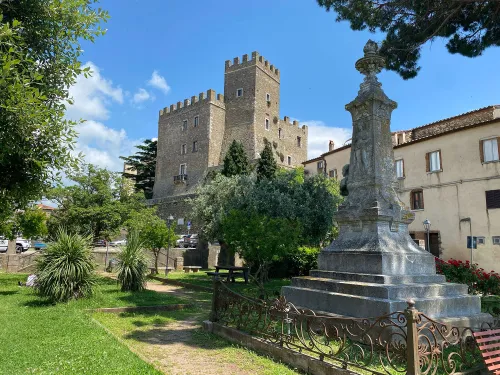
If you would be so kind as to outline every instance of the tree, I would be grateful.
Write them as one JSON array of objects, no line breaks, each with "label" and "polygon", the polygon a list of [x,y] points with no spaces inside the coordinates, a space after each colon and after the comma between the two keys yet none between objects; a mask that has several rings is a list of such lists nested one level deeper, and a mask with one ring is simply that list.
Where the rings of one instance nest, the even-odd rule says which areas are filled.
[{"label": "tree", "polygon": [[382,44],[380,53],[386,57],[387,69],[395,71],[405,79],[414,78],[420,69],[418,63],[421,48],[424,44],[437,38],[443,38],[447,40],[446,46],[449,52],[453,54],[457,53],[467,57],[476,57],[481,55],[488,47],[500,45],[500,1],[490,1],[444,0],[439,1],[417,0],[317,0],[320,6],[337,13],[337,21],[348,20],[353,30],[362,30],[367,29],[373,32],[379,30],[387,34]]},{"label": "tree", "polygon": [[[153,253],[155,272],[158,273],[158,260],[162,249],[171,245],[175,245],[176,236],[175,233],[175,226],[173,226],[169,229],[164,221],[156,214],[156,208],[150,208],[135,212],[132,212],[131,216],[126,224],[130,232],[134,231],[138,231],[140,240],[146,249],[150,250]],[[167,259],[166,266],[168,266],[168,259],[169,255],[167,252]]]},{"label": "tree", "polygon": [[264,148],[260,154],[260,158],[257,165],[257,180],[270,179],[274,178],[277,170],[277,164],[274,158],[272,148],[270,142],[266,142]]},{"label": "tree", "polygon": [[272,261],[280,260],[288,254],[296,250],[299,244],[300,232],[300,223],[296,220],[285,218],[274,218],[264,215],[259,214],[254,211],[242,210],[232,210],[227,217],[223,219],[224,234],[224,238],[230,246],[237,250],[245,260],[249,266],[256,266],[258,270],[253,274],[253,278],[263,295],[264,293],[264,284],[268,279],[268,270]]},{"label": "tree", "polygon": [[94,0],[8,0],[0,2],[0,49],[2,53],[0,59],[0,169],[3,173],[0,182],[0,220],[4,220],[17,208],[24,208],[30,201],[38,200],[59,176],[59,170],[75,165],[75,158],[72,154],[75,140],[74,123],[64,118],[66,103],[71,103],[68,90],[79,74],[89,75],[88,69],[82,69],[79,59],[82,51],[80,44],[83,40],[92,41],[105,32],[99,25],[109,17],[106,12],[93,6]]},{"label": "tree", "polygon": [[119,156],[121,159],[125,161],[130,171],[134,171],[137,173],[124,172],[123,176],[131,179],[135,181],[135,186],[136,190],[144,192],[146,199],[151,199],[153,195],[153,191],[156,167],[157,149],[157,140],[146,139],[143,144],[135,147],[140,150],[133,155],[128,157]]},{"label": "tree", "polygon": [[10,240],[15,240],[16,237],[21,234],[25,238],[30,239],[42,236],[46,236],[48,232],[46,223],[47,219],[47,214],[37,207],[35,205],[24,210],[18,210],[15,212],[7,219],[0,221],[0,233]]},{"label": "tree", "polygon": [[233,140],[225,156],[223,161],[223,165],[222,174],[227,177],[238,175],[245,175],[249,174],[250,169],[249,165],[248,158],[243,147],[242,143],[235,140]]},{"label": "tree", "polygon": [[133,211],[141,210],[144,206],[143,199],[135,194],[130,194],[124,189],[123,178],[116,173],[87,164],[81,171],[69,175],[69,179],[75,183],[74,185],[54,188],[47,194],[48,198],[57,202],[59,207],[49,218],[49,232],[54,233],[60,227],[67,228],[69,232],[85,235],[90,233],[94,240],[103,239],[109,240],[115,236]]}]

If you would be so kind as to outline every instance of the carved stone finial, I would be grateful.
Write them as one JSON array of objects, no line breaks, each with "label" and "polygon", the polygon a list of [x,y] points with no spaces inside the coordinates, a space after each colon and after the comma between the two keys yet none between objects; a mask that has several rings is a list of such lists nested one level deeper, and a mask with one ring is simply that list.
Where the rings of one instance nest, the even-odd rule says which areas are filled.
[{"label": "carved stone finial", "polygon": [[379,73],[385,66],[385,59],[378,54],[378,47],[377,43],[369,39],[363,49],[364,53],[364,57],[358,60],[355,65],[356,69],[361,73],[368,77],[372,77]]}]

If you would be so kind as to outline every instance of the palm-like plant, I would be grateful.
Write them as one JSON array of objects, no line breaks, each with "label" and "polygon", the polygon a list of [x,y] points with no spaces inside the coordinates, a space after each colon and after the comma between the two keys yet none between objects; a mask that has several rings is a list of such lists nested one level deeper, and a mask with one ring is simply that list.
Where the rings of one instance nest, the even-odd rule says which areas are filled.
[{"label": "palm-like plant", "polygon": [[118,281],[120,282],[122,291],[141,291],[145,288],[146,282],[146,275],[148,268],[148,261],[143,249],[143,244],[137,231],[131,231],[127,237],[127,243],[118,256],[119,261],[118,268]]},{"label": "palm-like plant", "polygon": [[74,298],[75,299],[93,294],[97,282],[95,272],[95,264],[92,257],[91,250],[91,238],[87,236],[83,236],[76,234],[71,234],[62,228],[57,231],[56,241],[49,244],[46,251],[37,261],[37,272],[36,289],[39,294],[44,297],[48,297],[52,302],[64,302]]}]

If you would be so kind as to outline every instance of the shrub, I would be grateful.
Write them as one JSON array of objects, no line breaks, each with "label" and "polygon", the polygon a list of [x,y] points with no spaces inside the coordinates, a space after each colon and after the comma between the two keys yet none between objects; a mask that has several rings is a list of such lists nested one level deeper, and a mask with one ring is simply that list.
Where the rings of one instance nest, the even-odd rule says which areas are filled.
[{"label": "shrub", "polygon": [[467,284],[469,289],[469,293],[474,294],[481,294],[486,295],[493,294],[497,295],[500,294],[500,274],[499,274],[493,270],[489,272],[485,272],[483,268],[479,268],[477,264],[472,264],[468,261],[464,261],[452,259],[446,262],[436,257],[436,269],[438,273],[445,275],[447,281],[451,282]]},{"label": "shrub", "polygon": [[315,269],[317,266],[317,259],[320,249],[316,247],[311,247],[303,246],[296,249],[296,251],[292,252],[283,259],[278,261],[273,262],[270,268],[269,274],[271,278],[286,278],[298,276],[308,276],[311,269]]},{"label": "shrub", "polygon": [[145,288],[146,280],[146,275],[148,268],[148,263],[147,258],[143,250],[143,244],[137,231],[131,231],[128,236],[126,245],[118,256],[119,261],[117,277],[123,291],[141,291]]},{"label": "shrub", "polygon": [[49,244],[46,251],[37,261],[37,273],[36,289],[39,295],[49,298],[53,302],[64,302],[74,298],[75,299],[93,294],[96,285],[95,266],[92,258],[91,249],[91,240],[90,236],[83,236],[76,234],[70,234],[64,229],[58,229],[56,237],[56,241]]}]

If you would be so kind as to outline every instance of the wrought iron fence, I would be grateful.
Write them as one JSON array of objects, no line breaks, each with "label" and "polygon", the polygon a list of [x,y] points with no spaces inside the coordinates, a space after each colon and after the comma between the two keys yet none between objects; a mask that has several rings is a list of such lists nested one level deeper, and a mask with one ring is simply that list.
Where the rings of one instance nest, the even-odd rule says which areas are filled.
[{"label": "wrought iron fence", "polygon": [[407,309],[382,316],[375,319],[354,319],[320,315],[311,310],[297,308],[283,297],[273,300],[265,301],[247,297],[234,292],[220,281],[215,279],[210,321],[249,333],[271,343],[339,365],[344,368],[361,369],[377,375],[394,374],[419,374],[423,375],[468,373],[477,371],[484,367],[481,357],[473,337],[472,328],[451,327],[433,320],[415,308],[413,301],[409,301]]}]

